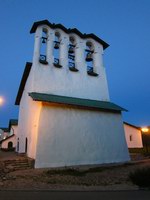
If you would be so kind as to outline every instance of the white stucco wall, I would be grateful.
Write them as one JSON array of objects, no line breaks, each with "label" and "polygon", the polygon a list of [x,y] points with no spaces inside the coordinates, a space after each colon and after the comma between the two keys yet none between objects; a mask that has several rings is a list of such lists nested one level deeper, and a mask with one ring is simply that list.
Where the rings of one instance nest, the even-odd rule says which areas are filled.
[{"label": "white stucco wall", "polygon": [[17,133],[18,125],[12,125],[10,129],[10,135],[14,134],[17,135]]},{"label": "white stucco wall", "polygon": [[44,104],[41,109],[39,124],[37,144],[36,158],[35,165],[36,168],[65,166],[77,165],[96,164],[107,163],[124,162],[129,160],[128,150],[126,144],[123,126],[122,119],[120,114],[114,113],[94,111],[64,107],[51,106]]},{"label": "white stucco wall", "polygon": [[128,148],[141,148],[143,147],[142,138],[141,131],[138,129],[129,125],[125,124],[124,125],[125,135]]},{"label": "white stucco wall", "polygon": [[11,142],[13,143],[13,148],[17,147],[16,146],[16,136],[15,135],[11,137],[2,142],[1,148],[6,149],[8,148],[8,143]]},{"label": "white stucco wall", "polygon": [[19,153],[25,153],[25,142],[27,137],[28,142],[27,147],[27,152],[26,152],[29,157],[34,158],[35,158],[36,145],[37,129],[38,118],[39,118],[40,103],[38,101],[37,103],[32,101],[31,98],[27,97],[27,102],[24,104],[20,110],[19,115],[19,124],[18,129],[19,147]]},{"label": "white stucco wall", "polygon": [[[68,67],[68,54],[69,34],[67,34],[58,28],[57,30],[61,34],[60,53],[60,61],[63,67],[59,69],[53,66],[53,62],[54,58],[53,53],[53,46],[55,31],[56,31],[47,27],[48,32],[47,49],[47,59],[49,63],[48,65],[44,65],[40,63],[39,64],[40,47],[42,32],[42,27],[46,26],[39,26],[36,31],[35,36],[35,43],[33,59],[33,65],[31,70],[34,74],[33,89],[34,92],[47,93],[65,96],[75,97],[82,98],[109,101],[109,95],[105,70],[103,63],[103,49],[102,45],[92,39],[82,39],[75,34],[73,34],[76,40],[75,55],[75,63],[80,72],[71,72]],[[85,54],[84,52],[86,48],[86,41],[90,41],[93,43],[95,51],[93,55],[94,61],[94,65],[95,71],[100,75],[97,77],[89,76],[87,73],[87,68],[85,60]]]},{"label": "white stucco wall", "polygon": [[27,137],[28,142],[27,155],[32,158],[35,158],[36,144],[37,130],[37,126],[39,118],[40,107],[41,103],[39,102],[33,102],[33,100],[29,97],[28,93],[32,91],[33,91],[32,85],[33,83],[33,77],[32,72],[31,72],[26,83],[22,97],[20,102],[19,113],[18,125],[17,136],[17,140],[19,143],[19,153],[25,153],[25,142]]},{"label": "white stucco wall", "polygon": [[13,134],[15,135],[15,139],[14,143],[15,151],[18,152],[17,145],[17,141],[18,135],[17,137],[18,129],[18,125],[11,125],[10,130],[10,135],[14,135]]}]

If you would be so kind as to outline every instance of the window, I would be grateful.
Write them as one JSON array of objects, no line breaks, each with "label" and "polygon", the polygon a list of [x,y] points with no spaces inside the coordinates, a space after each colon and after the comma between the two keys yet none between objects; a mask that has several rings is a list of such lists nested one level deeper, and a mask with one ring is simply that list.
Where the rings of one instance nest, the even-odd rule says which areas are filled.
[{"label": "window", "polygon": [[48,64],[46,55],[47,45],[47,36],[48,38],[47,33],[47,29],[43,28],[42,33],[41,42],[40,51],[40,55],[39,62],[43,64]]},{"label": "window", "polygon": [[132,135],[130,135],[129,138],[130,141],[133,141]]}]

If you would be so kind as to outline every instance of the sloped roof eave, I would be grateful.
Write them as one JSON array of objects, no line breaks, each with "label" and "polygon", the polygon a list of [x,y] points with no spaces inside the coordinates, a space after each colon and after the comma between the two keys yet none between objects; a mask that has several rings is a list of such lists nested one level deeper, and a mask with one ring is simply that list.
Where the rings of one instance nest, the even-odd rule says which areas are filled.
[{"label": "sloped roof eave", "polygon": [[14,136],[16,135],[14,134],[11,135],[2,140],[1,139],[1,143],[2,143],[7,140],[13,137]]},{"label": "sloped roof eave", "polygon": [[138,127],[134,125],[124,121],[123,123],[126,125],[130,126],[137,129],[141,131],[141,127]]},{"label": "sloped roof eave", "polygon": [[93,109],[102,110],[117,111],[115,112],[127,111],[127,110],[111,102],[103,101],[92,100],[88,99],[84,99],[72,97],[61,96],[57,95],[49,94],[39,93],[33,92],[28,95],[35,101],[40,101],[50,103],[54,103],[63,104],[67,105],[76,106]]}]

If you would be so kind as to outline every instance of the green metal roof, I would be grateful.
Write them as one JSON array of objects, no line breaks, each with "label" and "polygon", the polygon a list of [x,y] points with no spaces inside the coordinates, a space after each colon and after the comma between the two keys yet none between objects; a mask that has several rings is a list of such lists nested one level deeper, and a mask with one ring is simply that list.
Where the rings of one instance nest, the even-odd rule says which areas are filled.
[{"label": "green metal roof", "polygon": [[105,101],[92,100],[88,99],[84,99],[71,97],[61,96],[51,94],[47,94],[32,92],[33,93],[29,93],[29,97],[30,95],[34,101],[39,101],[52,103],[65,104],[70,105],[83,107],[96,109],[98,110],[102,110],[119,111],[127,111],[127,110],[113,103]]}]

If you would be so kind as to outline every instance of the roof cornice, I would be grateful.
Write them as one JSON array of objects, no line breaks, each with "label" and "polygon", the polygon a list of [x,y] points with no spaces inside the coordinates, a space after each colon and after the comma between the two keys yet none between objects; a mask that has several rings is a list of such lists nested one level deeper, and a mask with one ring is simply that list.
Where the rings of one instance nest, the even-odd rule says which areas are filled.
[{"label": "roof cornice", "polygon": [[141,130],[141,127],[138,127],[134,125],[124,121],[123,123],[127,125],[137,129],[140,130]]},{"label": "roof cornice", "polygon": [[104,41],[98,37],[94,34],[92,33],[88,34],[84,33],[84,34],[79,31],[78,29],[74,28],[70,29],[69,27],[68,29],[61,24],[57,24],[53,23],[53,24],[51,23],[47,20],[44,20],[40,21],[34,22],[30,31],[30,33],[35,33],[36,30],[38,26],[42,25],[46,25],[53,29],[57,29],[58,28],[62,30],[66,33],[68,34],[70,33],[74,33],[78,35],[79,36],[84,39],[87,38],[91,38],[95,40],[102,45],[105,50],[108,46],[109,48],[109,44],[108,44]]},{"label": "roof cornice", "polygon": [[83,99],[75,97],[59,96],[61,95],[48,94],[32,92],[33,93],[29,93],[29,96],[35,101],[39,101],[49,103],[53,103],[60,104],[69,105],[74,107],[75,106],[88,109],[99,110],[115,112],[127,111],[127,110],[111,102],[105,101],[94,100],[88,99]]}]

